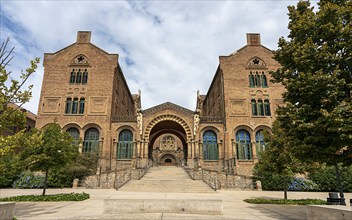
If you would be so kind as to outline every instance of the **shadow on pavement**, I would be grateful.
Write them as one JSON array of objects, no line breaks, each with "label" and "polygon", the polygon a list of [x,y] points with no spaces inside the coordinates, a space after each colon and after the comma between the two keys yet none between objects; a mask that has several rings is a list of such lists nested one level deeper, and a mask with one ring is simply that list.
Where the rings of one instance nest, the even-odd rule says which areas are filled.
[{"label": "shadow on pavement", "polygon": [[264,218],[262,219],[270,218],[275,219],[296,220],[307,219],[306,213],[306,209],[304,205],[279,205],[265,204],[261,204],[259,205],[255,205],[251,207],[249,207],[249,209],[253,209],[253,211],[260,212],[261,214],[262,215],[258,216],[259,219]]}]

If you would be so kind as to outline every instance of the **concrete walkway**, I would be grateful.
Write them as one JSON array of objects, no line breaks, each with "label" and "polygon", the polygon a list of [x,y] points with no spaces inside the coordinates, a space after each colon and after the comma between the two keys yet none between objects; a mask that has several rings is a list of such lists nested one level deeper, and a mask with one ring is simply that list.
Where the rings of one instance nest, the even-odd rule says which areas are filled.
[{"label": "concrete walkway", "polygon": [[[41,219],[45,220],[62,219],[144,219],[162,220],[185,219],[197,219],[201,220],[206,219],[250,219],[254,220],[263,219],[306,219],[305,206],[271,205],[254,205],[243,202],[243,199],[259,197],[276,198],[283,198],[283,192],[253,191],[238,191],[222,190],[215,193],[168,193],[146,192],[127,192],[117,191],[113,189],[68,189],[48,189],[47,194],[67,193],[76,192],[76,193],[83,192],[89,193],[91,198],[85,201],[77,202],[20,202],[16,204],[15,213],[15,218],[20,219],[37,220]],[[159,198],[184,198],[223,199],[223,215],[212,215],[214,216],[184,214],[162,213],[128,213],[111,215],[103,214],[103,209],[104,199],[113,198],[130,199],[143,197],[148,199]],[[0,189],[0,196],[5,197],[19,195],[41,194],[42,190],[34,189]],[[306,198],[313,198],[326,199],[328,193],[300,192],[289,192],[288,196],[293,199]],[[347,203],[351,197],[351,193],[346,193],[345,196]]]}]

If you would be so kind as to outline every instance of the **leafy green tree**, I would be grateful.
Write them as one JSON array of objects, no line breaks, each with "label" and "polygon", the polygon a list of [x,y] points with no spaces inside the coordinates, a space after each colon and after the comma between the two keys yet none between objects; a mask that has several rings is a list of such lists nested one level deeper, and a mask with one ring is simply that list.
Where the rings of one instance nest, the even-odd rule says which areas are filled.
[{"label": "leafy green tree", "polygon": [[[322,0],[318,3],[319,9],[315,11],[308,1],[299,1],[296,6],[289,6],[289,39],[280,38],[278,44],[279,48],[275,53],[274,57],[282,67],[272,74],[274,82],[283,84],[287,91],[282,95],[286,104],[277,111],[277,117],[284,134],[292,139],[290,151],[294,152],[295,156],[302,161],[326,163],[336,166],[337,180],[339,175],[338,163],[352,164],[352,155],[344,154],[339,155],[335,153],[344,148],[352,148],[352,105],[351,100],[352,78],[352,27],[351,23],[352,7],[352,2],[348,0]],[[339,195],[343,197],[342,188]]]},{"label": "leafy green tree", "polygon": [[42,131],[35,131],[39,132],[42,138],[40,142],[34,143],[29,147],[24,148],[20,155],[20,157],[28,167],[31,171],[42,171],[45,173],[45,177],[43,191],[43,195],[45,195],[47,184],[49,171],[55,168],[60,167],[64,167],[68,164],[72,163],[78,155],[78,146],[74,144],[74,142],[72,138],[67,132],[63,131],[57,123],[51,123],[45,127]]},{"label": "leafy green tree", "polygon": [[268,149],[262,152],[260,161],[256,164],[254,170],[254,174],[257,178],[261,179],[265,179],[269,174],[280,180],[277,183],[284,192],[284,199],[287,199],[287,191],[290,183],[295,174],[304,172],[305,168],[304,164],[298,160],[290,150],[291,146],[293,142],[290,136],[286,136],[284,131],[285,130],[281,129],[281,125],[279,121],[275,121],[273,125],[273,134],[269,134]]},{"label": "leafy green tree", "polygon": [[[25,70],[27,72],[21,72],[20,77],[19,75],[20,80],[16,80],[17,77],[13,75],[11,71],[7,71],[6,68],[10,63],[13,57],[12,55],[14,48],[9,50],[7,49],[9,41],[9,40],[1,44],[0,51],[0,144],[1,142],[0,151],[0,156],[3,155],[8,154],[17,146],[11,145],[7,145],[8,141],[8,138],[15,138],[6,136],[5,135],[14,133],[13,132],[15,128],[18,131],[25,128],[26,116],[24,112],[20,111],[20,107],[25,103],[28,102],[32,95],[31,91],[32,85],[28,86],[26,90],[23,88],[29,77],[36,71],[37,65],[39,62],[39,58],[35,58],[35,59],[31,61],[31,66]],[[9,143],[13,143],[13,140],[10,140]],[[15,137],[19,138],[20,134]],[[10,105],[15,104],[17,105]]]},{"label": "leafy green tree", "polygon": [[[309,171],[309,179],[315,182],[318,186],[320,191],[326,192],[339,190],[336,179],[336,171],[334,166],[327,166],[323,164]],[[341,175],[343,182],[344,190],[347,192],[352,192],[352,165],[348,166],[343,166],[345,167],[340,166],[341,174]]]}]

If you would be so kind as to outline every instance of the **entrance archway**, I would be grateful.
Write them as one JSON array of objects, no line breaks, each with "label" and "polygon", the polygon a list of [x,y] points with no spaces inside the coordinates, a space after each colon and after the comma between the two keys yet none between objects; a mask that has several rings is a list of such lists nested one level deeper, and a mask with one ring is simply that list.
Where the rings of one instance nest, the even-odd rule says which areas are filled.
[{"label": "entrance archway", "polygon": [[[192,136],[190,127],[188,125],[183,119],[177,116],[173,115],[163,115],[157,117],[150,122],[146,127],[144,134],[145,139],[148,140],[148,158],[152,160],[156,165],[166,164],[170,163],[177,165],[177,162],[181,164],[185,161],[187,161],[188,149],[188,143]],[[175,136],[180,142],[179,144],[172,147],[158,146],[158,143],[154,144],[157,139],[164,135]],[[172,157],[161,159],[161,155],[175,155]]]}]

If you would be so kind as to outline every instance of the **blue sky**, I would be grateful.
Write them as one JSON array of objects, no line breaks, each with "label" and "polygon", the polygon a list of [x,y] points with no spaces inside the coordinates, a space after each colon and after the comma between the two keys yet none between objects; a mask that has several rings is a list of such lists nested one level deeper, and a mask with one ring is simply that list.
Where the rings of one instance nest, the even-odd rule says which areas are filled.
[{"label": "blue sky", "polygon": [[[119,61],[130,89],[132,93],[137,93],[139,88],[142,92],[142,105],[143,109],[168,101],[194,110],[196,102],[196,91],[200,90],[201,94],[206,94],[218,65],[218,58],[222,55],[229,55],[246,44],[246,33],[261,33],[262,44],[271,49],[276,50],[279,37],[288,35],[287,27],[288,23],[287,6],[297,4],[296,0],[284,1],[243,0],[225,1],[77,1],[18,1],[0,0],[0,39],[2,43],[9,36],[11,45],[15,47],[14,59],[10,67],[14,75],[25,69],[29,66],[29,60],[38,57],[43,58],[43,54],[55,52],[75,42],[77,31],[92,31],[92,43],[110,53],[116,53],[120,55]],[[41,63],[38,70],[28,83],[34,84],[32,100],[24,106],[35,114],[37,111],[43,74],[43,68]]]}]

